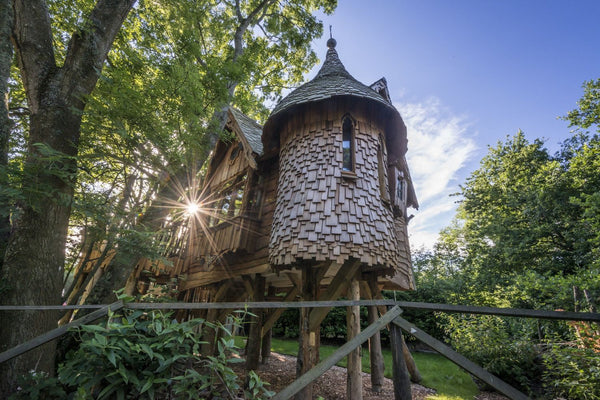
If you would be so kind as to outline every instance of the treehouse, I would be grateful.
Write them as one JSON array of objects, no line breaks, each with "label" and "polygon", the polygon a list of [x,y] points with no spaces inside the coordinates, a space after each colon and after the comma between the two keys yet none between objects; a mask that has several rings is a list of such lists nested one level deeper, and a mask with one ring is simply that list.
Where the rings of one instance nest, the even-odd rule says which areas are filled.
[{"label": "treehouse", "polygon": [[239,288],[248,289],[246,281],[262,277],[271,293],[287,292],[300,283],[302,270],[309,266],[320,269],[319,288],[326,289],[342,266],[350,260],[358,260],[361,274],[369,276],[380,289],[405,290],[414,289],[406,224],[406,208],[418,206],[405,155],[407,149],[406,128],[398,112],[391,103],[385,78],[368,87],[355,80],[340,62],[332,38],[325,62],[315,78],[288,95],[275,107],[264,128],[235,108],[229,107],[226,126],[228,139],[219,140],[210,159],[202,190],[199,221],[191,232],[188,246],[181,258],[183,263],[177,272],[186,276],[179,287],[186,299],[191,300],[196,289],[203,291],[227,281],[233,292],[243,297]]},{"label": "treehouse", "polygon": [[[184,277],[179,286],[180,300],[217,302],[252,300],[336,300],[341,297],[373,299],[380,298],[382,289],[409,290],[414,288],[407,231],[407,209],[418,205],[405,156],[407,149],[406,128],[399,113],[392,104],[385,79],[381,79],[370,86],[360,83],[348,73],[338,57],[335,40],[329,39],[326,59],[315,78],[293,91],[277,105],[263,127],[235,108],[227,109],[226,138],[219,140],[213,151],[202,186],[197,221],[189,227],[187,246],[178,256],[172,274]],[[316,363],[315,349],[318,345],[319,325],[327,313],[327,308],[301,309],[302,372]],[[257,325],[262,329],[249,334],[264,337],[280,314],[281,310],[258,315]],[[226,314],[208,310],[203,316],[209,319],[222,319]],[[257,350],[249,350],[248,357],[258,358]]]}]

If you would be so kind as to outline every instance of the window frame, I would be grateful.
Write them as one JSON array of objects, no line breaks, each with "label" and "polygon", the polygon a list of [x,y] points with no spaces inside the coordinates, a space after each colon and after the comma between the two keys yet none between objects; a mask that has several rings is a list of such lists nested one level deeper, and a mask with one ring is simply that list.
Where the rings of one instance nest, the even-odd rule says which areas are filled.
[{"label": "window frame", "polygon": [[[341,124],[342,146],[342,165],[341,167],[342,175],[349,178],[356,178],[356,139],[355,135],[356,125],[356,121],[350,114],[346,114],[341,118],[342,126]],[[349,152],[349,166],[347,165],[346,152]],[[349,142],[349,146],[347,149],[344,145]],[[347,123],[349,126],[347,129]],[[347,134],[349,137],[347,140]]]}]

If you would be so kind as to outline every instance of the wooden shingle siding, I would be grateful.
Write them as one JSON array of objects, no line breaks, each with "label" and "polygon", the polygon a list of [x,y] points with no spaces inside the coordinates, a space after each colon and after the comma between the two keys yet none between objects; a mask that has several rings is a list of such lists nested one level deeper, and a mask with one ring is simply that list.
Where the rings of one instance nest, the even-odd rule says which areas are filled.
[{"label": "wooden shingle siding", "polygon": [[403,225],[403,221],[396,222],[389,206],[381,197],[380,182],[379,173],[380,169],[378,163],[379,135],[383,128],[367,120],[364,112],[357,108],[350,113],[356,121],[354,128],[355,150],[355,177],[342,176],[342,118],[348,110],[330,108],[328,113],[312,113],[310,121],[302,121],[300,115],[281,127],[280,170],[278,193],[271,235],[269,259],[273,265],[292,265],[299,260],[332,261],[340,264],[352,257],[358,259],[367,266],[377,266],[391,275],[397,268],[404,276],[410,276],[410,261],[406,260],[406,230],[397,229],[396,224]]}]

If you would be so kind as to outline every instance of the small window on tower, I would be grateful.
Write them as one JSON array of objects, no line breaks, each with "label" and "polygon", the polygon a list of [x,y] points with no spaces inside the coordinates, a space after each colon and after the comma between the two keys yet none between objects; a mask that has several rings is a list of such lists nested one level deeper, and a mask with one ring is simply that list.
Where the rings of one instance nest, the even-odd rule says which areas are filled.
[{"label": "small window on tower", "polygon": [[343,171],[349,171],[354,172],[354,140],[353,135],[354,125],[350,117],[344,118],[342,126],[343,140],[342,149],[343,147],[343,165],[342,167]]}]

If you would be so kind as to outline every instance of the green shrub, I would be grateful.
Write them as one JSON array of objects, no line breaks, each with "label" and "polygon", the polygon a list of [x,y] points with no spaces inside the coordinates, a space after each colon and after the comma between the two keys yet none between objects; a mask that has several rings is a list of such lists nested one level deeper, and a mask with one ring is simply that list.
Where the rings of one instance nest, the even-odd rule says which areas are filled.
[{"label": "green shrub", "polygon": [[[231,333],[221,326],[224,334],[217,344],[217,352],[215,356],[200,354],[201,328],[209,325],[201,319],[178,322],[172,318],[170,313],[125,310],[121,316],[111,314],[105,324],[83,326],[77,329],[80,341],[79,346],[68,354],[58,370],[58,380],[45,381],[45,386],[34,390],[37,384],[17,393],[12,399],[72,398],[77,399],[123,399],[127,398],[146,399],[201,399],[205,398],[218,399],[235,397],[244,394],[246,399],[264,399],[272,396],[255,373],[250,375],[247,388],[243,388],[230,364],[243,361],[240,357],[232,357],[237,351]],[[60,395],[51,398],[45,394],[55,392]],[[60,396],[61,389],[66,395]]]},{"label": "green shrub", "polygon": [[589,348],[582,348],[565,346],[553,344],[543,356],[545,370],[543,375],[544,385],[545,389],[554,397],[562,397],[574,400],[595,400],[600,399],[600,354]]},{"label": "green shrub", "polygon": [[484,315],[480,316],[467,315],[461,316],[447,315],[446,320],[447,334],[454,349],[472,361],[480,365],[493,374],[525,391],[529,391],[531,383],[540,377],[541,367],[536,361],[539,355],[539,351],[531,339],[535,322],[527,320]]},{"label": "green shrub", "polygon": [[18,383],[17,392],[8,399],[13,400],[63,400],[66,396],[66,392],[56,377],[49,377],[47,373],[43,372],[30,371],[29,374],[23,376],[18,379]]}]

